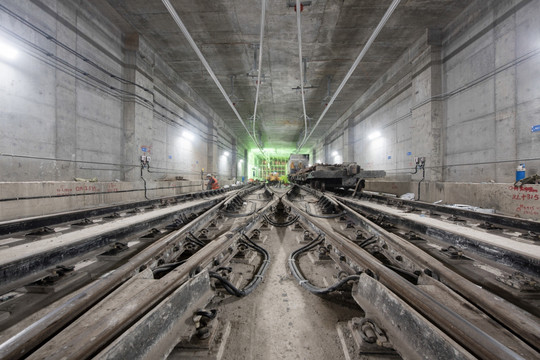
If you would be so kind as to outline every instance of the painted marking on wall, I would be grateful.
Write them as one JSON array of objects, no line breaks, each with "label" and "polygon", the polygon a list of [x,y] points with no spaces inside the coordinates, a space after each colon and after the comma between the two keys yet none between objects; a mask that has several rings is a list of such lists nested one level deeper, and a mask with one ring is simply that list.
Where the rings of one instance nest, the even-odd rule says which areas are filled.
[{"label": "painted marking on wall", "polygon": [[389,159],[391,159],[391,156],[386,157]]},{"label": "painted marking on wall", "polygon": [[524,186],[520,187],[516,186],[510,186],[509,189],[512,190],[520,192],[532,192],[536,193],[539,191],[531,186],[528,187]]},{"label": "painted marking on wall", "polygon": [[64,187],[62,184],[59,189],[58,187],[56,190],[57,191],[57,195],[60,195],[69,194],[73,192],[73,189],[71,188],[64,188]]},{"label": "painted marking on wall", "polygon": [[526,186],[520,187],[518,187],[510,186],[509,189],[512,190],[517,193],[512,194],[512,200],[525,201],[539,201],[540,199],[540,195],[538,194],[538,190],[531,186],[527,187]]},{"label": "painted marking on wall", "polygon": [[172,156],[170,155],[167,157],[170,159],[172,159]]},{"label": "painted marking on wall", "polygon": [[519,200],[523,201],[528,200],[536,200],[536,201],[540,200],[540,196],[537,194],[514,194],[512,198],[514,200]]},{"label": "painted marking on wall", "polygon": [[532,126],[531,132],[536,132],[540,131],[540,125],[534,125],[536,126]]},{"label": "painted marking on wall", "polygon": [[412,152],[407,152],[407,155],[410,156],[412,155]]},{"label": "painted marking on wall", "polygon": [[530,215],[539,215],[540,213],[540,207],[536,206],[526,206],[522,204],[521,204],[516,208],[516,212],[523,214]]},{"label": "painted marking on wall", "polygon": [[109,183],[108,185],[107,183],[107,192],[117,192],[118,190],[117,185],[113,183]]},{"label": "painted marking on wall", "polygon": [[98,192],[99,190],[97,186],[83,185],[85,186],[76,186],[75,191],[78,192],[84,192],[88,191],[93,192]]},{"label": "painted marking on wall", "polygon": [[147,152],[147,148],[143,146],[142,145],[141,149],[143,152]]}]

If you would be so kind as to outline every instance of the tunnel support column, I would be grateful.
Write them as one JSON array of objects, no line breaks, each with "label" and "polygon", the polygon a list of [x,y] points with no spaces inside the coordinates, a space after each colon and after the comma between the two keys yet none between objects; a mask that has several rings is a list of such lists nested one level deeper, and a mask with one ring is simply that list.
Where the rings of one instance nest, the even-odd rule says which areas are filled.
[{"label": "tunnel support column", "polygon": [[231,178],[235,181],[237,180],[238,172],[237,150],[237,143],[235,138],[232,138],[231,144],[232,142],[231,161]]},{"label": "tunnel support column", "polygon": [[[207,132],[209,135],[207,142],[207,159],[206,172],[211,173],[216,177],[217,173],[214,174],[218,168],[214,160],[218,158],[217,150],[218,152],[217,145],[217,139],[218,137],[217,130],[214,126],[214,122],[212,119],[208,119],[208,123]],[[216,141],[213,140],[216,139]]]},{"label": "tunnel support column", "polygon": [[[140,172],[139,167],[128,166],[140,164],[140,155],[146,155],[152,157],[152,138],[153,132],[148,130],[153,120],[153,113],[152,106],[143,106],[140,100],[136,102],[134,98],[124,99],[123,110],[123,128],[122,147],[123,155],[122,164],[127,165],[122,168],[122,180],[127,181],[140,180]],[[139,96],[147,100],[147,104],[153,103],[153,97],[151,92],[144,91],[140,88],[153,89],[153,80],[150,76],[153,74],[152,65],[145,61],[148,57],[139,56],[139,38],[138,34],[127,34],[124,46],[126,47],[124,59],[125,65],[123,71],[123,77],[128,80],[123,86],[124,90],[130,93],[135,93]]]},{"label": "tunnel support column", "polygon": [[354,118],[350,117],[344,130],[343,139],[343,145],[344,143],[343,152],[343,162],[354,162],[354,140],[355,142],[354,135]]},{"label": "tunnel support column", "polygon": [[[441,35],[440,30],[428,29],[426,33],[426,39],[425,48],[416,58],[412,59],[412,105],[411,109],[412,119],[412,155],[426,157],[426,181],[443,181],[442,167],[445,138],[444,140],[443,125],[444,114],[443,101],[439,98],[442,91],[441,62]],[[422,176],[421,172],[414,178],[420,180]]]}]

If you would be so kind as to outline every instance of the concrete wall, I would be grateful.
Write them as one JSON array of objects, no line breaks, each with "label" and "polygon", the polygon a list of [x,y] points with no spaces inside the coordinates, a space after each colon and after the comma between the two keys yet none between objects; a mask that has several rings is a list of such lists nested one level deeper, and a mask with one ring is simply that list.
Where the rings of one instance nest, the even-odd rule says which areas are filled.
[{"label": "concrete wall", "polygon": [[336,164],[341,163],[343,162],[345,150],[344,149],[344,135],[340,135],[328,145],[328,149],[327,160],[329,163]]},{"label": "concrete wall", "polygon": [[[514,178],[517,162],[512,160],[524,161],[531,174],[538,172],[540,162],[526,159],[537,158],[540,153],[540,133],[531,133],[532,126],[540,124],[540,43],[538,39],[540,24],[537,16],[540,12],[540,3],[536,1],[494,1],[474,4],[461,16],[460,23],[451,25],[445,33],[442,51],[444,90],[446,97],[446,159],[445,178],[451,182],[459,180],[509,182]],[[469,166],[456,164],[475,164]]]},{"label": "concrete wall", "polygon": [[[514,187],[513,184],[489,183],[436,182],[421,182],[420,187],[420,200],[429,202],[442,201],[442,204],[464,204],[489,209],[493,209],[496,213],[525,218],[540,220],[540,184],[531,184],[520,187]],[[418,198],[418,182],[382,181],[367,181],[366,190],[375,192],[400,195],[407,193],[414,193]]]},{"label": "concrete wall", "polygon": [[[527,0],[516,1],[475,1],[445,30],[429,30],[356,102],[346,116],[340,119],[323,142],[334,151],[349,152],[352,143],[354,160],[369,169],[382,169],[393,175],[410,173],[414,169],[413,156],[425,156],[427,160],[427,179],[433,181],[510,182],[514,180],[516,166],[524,161],[530,174],[538,172],[540,164],[537,154],[540,146],[540,132],[531,132],[532,126],[539,125],[540,103],[540,46],[539,40],[540,24],[536,15],[540,10],[540,2]],[[336,142],[348,122],[353,124],[354,137],[340,148]],[[381,132],[381,138],[369,140],[368,135],[377,130]]]},{"label": "concrete wall", "polygon": [[[357,123],[354,127],[354,140],[353,147],[355,155],[367,159],[359,163],[366,169],[383,169],[387,171],[396,173],[406,168],[413,166],[412,154],[413,148],[413,137],[412,118],[410,114],[411,103],[412,99],[411,94],[411,87],[407,87],[406,89],[388,102],[385,106],[377,109],[363,121]],[[374,138],[369,137],[376,132],[379,132],[381,136]]]},{"label": "concrete wall", "polygon": [[[493,189],[492,183],[514,183],[517,164],[525,162],[528,176],[540,171],[540,132],[531,132],[532,126],[540,124],[540,24],[537,16],[540,12],[540,2],[528,0],[493,1],[475,1],[445,29],[426,29],[426,33],[398,59],[384,75],[358,99],[315,149],[325,148],[345,154],[366,169],[381,169],[387,171],[387,180],[379,184],[372,182],[370,188],[377,191],[393,190],[398,196],[404,192],[417,192],[417,185],[422,177],[422,170],[414,174],[414,156],[426,156],[426,177],[421,192],[425,201],[442,200],[449,203],[470,199],[477,206],[493,207],[501,211],[512,213],[522,205],[534,209],[523,215],[539,218],[540,202],[534,197],[523,201],[497,190],[493,197],[472,195],[476,191],[466,191],[463,185],[458,185],[459,191],[446,191],[454,183],[477,183],[481,187]],[[376,130],[382,135],[372,140],[368,137]],[[469,195],[460,198],[456,193]]]},{"label": "concrete wall", "polygon": [[[143,183],[133,182],[86,182],[64,181],[40,181],[38,182],[0,182],[0,221],[65,212],[87,208],[137,201],[145,201],[145,196]],[[149,199],[153,199],[193,192],[197,192],[206,189],[206,181],[195,180],[191,181],[148,181],[146,195]],[[219,186],[231,185],[232,181],[222,180]]]},{"label": "concrete wall", "polygon": [[[88,1],[61,1],[5,0],[0,9],[1,39],[19,50],[15,60],[0,59],[0,72],[3,80],[0,84],[0,169],[0,181],[69,180],[76,178],[96,178],[102,181],[118,180],[133,181],[140,180],[140,155],[151,156],[151,172],[143,171],[147,181],[179,175],[192,180],[200,179],[201,170],[217,173],[218,177],[229,180],[234,174],[232,161],[221,163],[218,153],[233,150],[231,132],[217,115],[155,53],[151,46],[136,34],[107,20],[110,14],[102,14]],[[185,131],[191,132],[189,138],[184,135]]]}]

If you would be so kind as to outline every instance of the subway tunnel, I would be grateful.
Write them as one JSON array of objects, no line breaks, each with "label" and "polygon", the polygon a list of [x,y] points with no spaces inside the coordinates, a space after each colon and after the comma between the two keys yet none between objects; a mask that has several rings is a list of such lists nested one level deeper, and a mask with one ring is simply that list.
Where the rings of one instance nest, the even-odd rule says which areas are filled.
[{"label": "subway tunnel", "polygon": [[3,0],[0,11],[0,358],[112,358],[293,359],[540,358],[540,222],[540,2],[535,0],[128,0]]}]

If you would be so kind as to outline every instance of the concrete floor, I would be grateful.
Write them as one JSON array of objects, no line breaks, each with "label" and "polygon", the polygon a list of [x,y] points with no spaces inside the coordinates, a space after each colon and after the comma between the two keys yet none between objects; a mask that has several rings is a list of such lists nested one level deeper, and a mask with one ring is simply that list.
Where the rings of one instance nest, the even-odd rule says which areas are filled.
[{"label": "concrete floor", "polygon": [[[254,292],[245,298],[226,297],[219,308],[220,322],[230,321],[232,325],[229,339],[225,349],[223,359],[333,359],[345,359],[336,328],[337,321],[346,321],[361,314],[360,308],[354,304],[338,303],[315,295],[300,287],[289,271],[287,260],[290,253],[301,246],[295,238],[303,233],[292,231],[288,228],[275,228],[268,232],[268,238],[262,246],[270,253],[271,263],[263,282]],[[306,256],[301,263],[305,270],[309,262]]]}]

